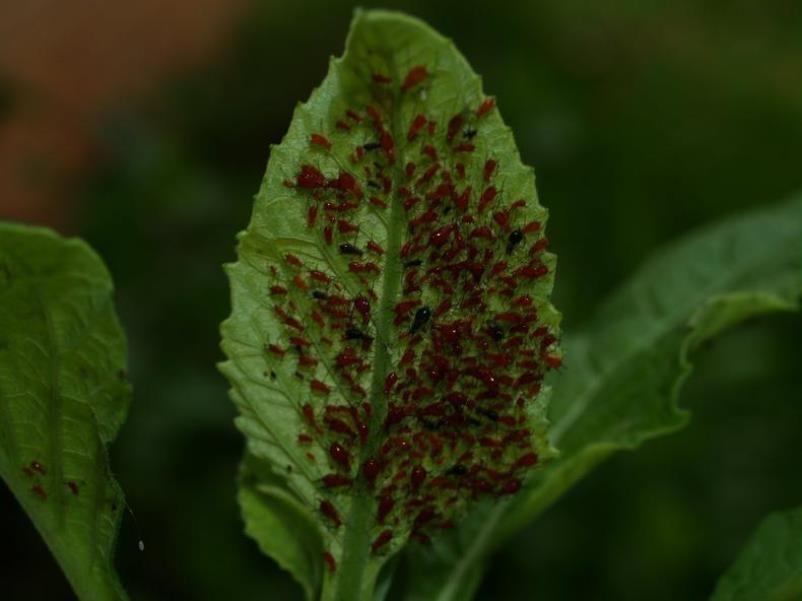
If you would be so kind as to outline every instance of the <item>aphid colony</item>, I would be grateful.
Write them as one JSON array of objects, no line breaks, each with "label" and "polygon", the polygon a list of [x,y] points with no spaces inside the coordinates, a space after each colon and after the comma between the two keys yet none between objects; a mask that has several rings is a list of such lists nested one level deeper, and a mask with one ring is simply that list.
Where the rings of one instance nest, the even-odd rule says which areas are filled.
[{"label": "aphid colony", "polygon": [[[319,235],[321,246],[344,266],[310,267],[292,253],[270,267],[273,281],[268,291],[276,317],[285,325],[282,336],[265,347],[270,366],[284,362],[307,385],[313,400],[299,408],[304,426],[297,438],[311,462],[322,462],[328,470],[321,483],[325,495],[318,508],[333,529],[344,522],[333,501],[336,495],[359,483],[375,495],[378,530],[371,550],[379,554],[398,532],[409,533],[422,542],[437,528],[449,528],[468,500],[485,495],[504,496],[519,490],[525,470],[539,462],[525,415],[527,402],[537,396],[546,370],[560,366],[555,334],[541,322],[532,289],[550,271],[541,258],[548,244],[538,221],[527,220],[526,199],[507,199],[500,174],[504,167],[495,156],[478,156],[484,123],[495,107],[491,98],[440,121],[418,112],[397,132],[391,132],[391,113],[398,102],[435,81],[425,66],[414,66],[393,93],[393,79],[382,73],[372,74],[375,104],[350,108],[333,123],[332,131],[311,133],[308,152],[293,179],[284,182],[305,206],[307,228]],[[375,404],[368,394],[376,336],[374,325],[385,263],[393,260],[400,269],[399,295],[392,307],[394,361],[381,386],[386,413],[377,433],[369,431]],[[360,228],[367,213],[381,214],[385,222],[393,211],[404,216],[405,230],[392,255]],[[336,175],[326,176],[316,162],[336,150],[349,157],[347,170],[342,164]],[[368,457],[362,451],[371,436],[376,452]],[[327,552],[325,562],[334,571],[336,559]],[[327,457],[315,456],[314,448],[324,448]]]}]

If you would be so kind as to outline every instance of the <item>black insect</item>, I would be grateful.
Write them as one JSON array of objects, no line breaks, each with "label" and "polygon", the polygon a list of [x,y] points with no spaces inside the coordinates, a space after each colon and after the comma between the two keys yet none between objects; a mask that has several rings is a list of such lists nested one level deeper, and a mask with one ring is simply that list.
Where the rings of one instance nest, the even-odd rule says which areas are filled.
[{"label": "black insect", "polygon": [[414,259],[405,262],[404,265],[405,268],[416,267],[422,265],[422,260],[420,259]]},{"label": "black insect", "polygon": [[352,244],[348,243],[343,243],[339,245],[339,249],[340,253],[346,255],[351,255],[360,256],[364,253],[362,250]]},{"label": "black insect", "polygon": [[476,412],[486,417],[492,421],[498,421],[500,415],[496,411],[482,408],[476,408]]},{"label": "black insect", "polygon": [[312,297],[318,300],[327,300],[329,297],[329,295],[322,291],[317,290],[313,290],[311,294],[312,294]]},{"label": "black insect", "polygon": [[373,337],[367,334],[361,330],[353,326],[349,326],[345,331],[345,336],[346,340],[361,340],[369,342],[373,342]]},{"label": "black insect", "polygon": [[498,342],[502,340],[504,336],[504,331],[501,326],[491,321],[488,325],[488,331],[491,337],[494,340]]},{"label": "black insect", "polygon": [[363,146],[364,150],[369,151],[375,150],[381,147],[381,143],[377,141],[373,141],[371,142],[365,143]]},{"label": "black insect", "polygon": [[519,230],[514,230],[509,234],[506,249],[507,254],[510,254],[515,247],[523,240],[523,233]]},{"label": "black insect", "polygon": [[419,308],[415,315],[412,324],[410,328],[410,333],[414,334],[422,328],[429,320],[431,316],[431,310],[426,306]]},{"label": "black insect", "polygon": [[456,464],[450,468],[446,471],[446,475],[455,476],[463,476],[468,473],[468,469],[465,465],[461,464]]},{"label": "black insect", "polygon": [[379,190],[383,187],[379,184],[379,183],[373,180],[368,180],[367,183],[368,187]]},{"label": "black insect", "polygon": [[467,139],[473,139],[477,134],[478,133],[476,129],[468,128],[463,131],[463,136]]}]

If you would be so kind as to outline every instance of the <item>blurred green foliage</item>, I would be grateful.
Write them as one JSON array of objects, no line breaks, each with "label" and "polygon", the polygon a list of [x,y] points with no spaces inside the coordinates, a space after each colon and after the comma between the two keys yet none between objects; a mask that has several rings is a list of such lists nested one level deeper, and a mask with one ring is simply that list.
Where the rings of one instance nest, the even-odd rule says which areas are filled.
[{"label": "blurred green foliage", "polygon": [[[137,519],[125,523],[118,555],[123,581],[136,600],[295,599],[300,590],[244,536],[235,501],[235,474],[242,447],[222,377],[217,374],[218,324],[228,312],[227,288],[220,265],[234,258],[234,234],[244,227],[268,157],[269,145],[283,137],[295,103],[306,98],[326,73],[328,55],[340,53],[352,10],[351,2],[273,0],[255,6],[221,58],[165,86],[155,98],[120,109],[101,130],[106,158],[78,194],[82,203],[81,234],[101,253],[115,277],[121,317],[129,335],[135,402],[112,459]],[[548,234],[559,257],[556,305],[564,312],[567,331],[578,326],[606,294],[654,248],[698,224],[779,199],[802,187],[802,4],[789,0],[751,1],[627,0],[599,3],[565,0],[509,3],[411,0],[382,3],[420,16],[457,43],[479,73],[513,129],[525,161],[535,166],[541,200],[552,211]],[[761,516],[802,502],[798,457],[802,456],[802,319],[791,315],[743,326],[697,357],[698,371],[683,395],[695,418],[685,431],[608,462],[493,559],[480,599],[696,599],[705,598]],[[5,534],[28,550],[2,568],[11,598],[64,598],[64,582],[17,508],[0,519]],[[135,548],[138,535],[145,539],[145,553]],[[14,507],[4,495],[1,507]]]}]

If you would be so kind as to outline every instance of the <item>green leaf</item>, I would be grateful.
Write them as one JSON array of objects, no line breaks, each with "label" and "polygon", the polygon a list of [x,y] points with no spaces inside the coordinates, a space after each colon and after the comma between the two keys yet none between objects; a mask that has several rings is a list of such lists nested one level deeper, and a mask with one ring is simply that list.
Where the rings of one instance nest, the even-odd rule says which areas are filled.
[{"label": "green leaf", "polygon": [[407,596],[412,599],[463,599],[472,595],[480,579],[474,577],[491,551],[531,521],[599,463],[617,451],[635,449],[646,440],[678,430],[687,422],[688,413],[677,406],[678,393],[691,371],[689,356],[700,344],[726,328],[755,315],[796,309],[802,289],[802,197],[769,209],[737,217],[694,234],[659,253],[646,263],[600,310],[585,331],[565,338],[566,367],[553,381],[554,393],[549,412],[552,443],[561,452],[558,459],[532,476],[521,493],[507,504],[476,512],[465,525],[470,537],[459,534],[429,551],[408,557],[415,574],[427,574],[427,578],[416,578],[416,587]]},{"label": "green leaf", "polygon": [[124,336],[114,310],[111,278],[99,257],[82,240],[65,240],[48,230],[0,223],[0,473],[45,540],[81,600],[117,600],[126,598],[113,567],[113,551],[124,502],[121,490],[111,475],[106,447],[114,439],[126,415],[132,394],[125,375],[126,350]]},{"label": "green leaf", "polygon": [[802,598],[802,507],[791,511],[772,514],[763,520],[752,537],[734,563],[720,580],[712,597],[712,601],[790,601]]},{"label": "green leaf", "polygon": [[315,516],[285,487],[283,479],[272,472],[268,464],[252,456],[247,456],[243,462],[240,479],[239,502],[246,525],[246,533],[256,541],[263,553],[274,558],[281,567],[289,571],[302,586],[307,598],[316,598],[323,567],[322,563],[323,544],[315,522]]},{"label": "green leaf", "polygon": [[[227,267],[232,289],[232,314],[222,327],[223,349],[229,360],[220,367],[230,382],[249,454],[270,466],[267,480],[254,473],[251,489],[281,477],[287,494],[314,515],[328,569],[320,570],[321,559],[307,562],[310,547],[277,550],[255,511],[246,510],[249,532],[310,591],[321,588],[323,598],[369,599],[382,566],[412,536],[420,540],[452,527],[475,498],[504,498],[517,491],[526,472],[549,458],[542,381],[547,370],[561,362],[556,336],[559,316],[549,303],[555,260],[542,233],[547,213],[537,202],[532,169],[522,165],[510,131],[503,123],[493,100],[482,94],[480,81],[452,44],[419,21],[399,14],[376,11],[356,13],[342,58],[332,60],[328,75],[307,103],[298,106],[285,139],[273,149],[248,229],[239,236],[238,262]],[[264,520],[278,519],[272,509]]]}]

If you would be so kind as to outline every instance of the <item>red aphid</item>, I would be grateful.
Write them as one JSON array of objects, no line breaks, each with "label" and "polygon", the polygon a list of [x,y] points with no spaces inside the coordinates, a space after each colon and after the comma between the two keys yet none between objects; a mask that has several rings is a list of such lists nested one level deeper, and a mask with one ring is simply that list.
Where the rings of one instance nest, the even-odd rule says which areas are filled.
[{"label": "red aphid", "polygon": [[541,252],[547,248],[549,244],[548,238],[542,238],[536,242],[532,245],[531,250],[531,255],[535,255]]},{"label": "red aphid", "polygon": [[413,120],[409,128],[407,136],[408,141],[414,140],[418,135],[421,130],[425,125],[427,121],[425,116],[422,114],[418,114]]},{"label": "red aphid", "polygon": [[338,418],[334,417],[327,416],[325,419],[326,424],[332,432],[343,434],[353,437],[355,434],[352,428],[342,420]]},{"label": "red aphid", "polygon": [[508,265],[506,261],[499,261],[492,267],[491,271],[491,275],[497,275],[501,273],[506,269]]},{"label": "red aphid", "polygon": [[497,189],[493,186],[489,186],[491,187],[486,188],[482,194],[478,206],[478,210],[481,212],[494,200],[497,194]]},{"label": "red aphid", "polygon": [[336,125],[337,129],[344,131],[350,131],[351,127],[348,124],[341,120],[338,120],[335,125]]},{"label": "red aphid", "polygon": [[331,142],[324,136],[320,134],[314,133],[310,137],[310,143],[313,145],[319,146],[327,150],[331,150]]},{"label": "red aphid", "polygon": [[400,89],[405,92],[427,79],[429,75],[429,73],[425,66],[419,65],[414,67],[408,72]]},{"label": "red aphid", "polygon": [[388,530],[385,530],[380,533],[372,543],[371,548],[374,553],[378,552],[379,550],[392,540],[393,536],[392,531]]},{"label": "red aphid", "polygon": [[454,147],[454,152],[460,152],[471,153],[476,149],[475,145],[471,143],[464,142]]},{"label": "red aphid", "polygon": [[333,230],[331,226],[327,226],[325,227],[324,228],[324,241],[325,241],[327,245],[331,245],[333,242]]},{"label": "red aphid", "polygon": [[504,229],[507,229],[509,221],[509,214],[505,211],[498,211],[493,216],[494,221],[501,227]]},{"label": "red aphid", "polygon": [[286,295],[287,293],[287,289],[281,286],[275,285],[274,285],[270,287],[270,294],[273,295]]},{"label": "red aphid", "polygon": [[342,474],[333,473],[323,476],[322,481],[326,488],[336,488],[341,487],[348,486],[352,483],[352,479]]},{"label": "red aphid", "polygon": [[320,509],[321,513],[333,523],[335,527],[339,527],[342,524],[339,514],[334,506],[331,502],[327,500],[323,500],[320,504]]},{"label": "red aphid", "polygon": [[527,279],[536,279],[545,275],[549,272],[548,267],[544,265],[536,266],[527,265],[522,267],[515,271],[515,275]]},{"label": "red aphid", "polygon": [[301,355],[298,360],[298,366],[305,368],[312,368],[316,367],[318,363],[317,359],[307,355]]},{"label": "red aphid", "polygon": [[446,138],[449,143],[453,140],[456,135],[460,130],[464,122],[464,118],[458,114],[451,118],[448,124]]},{"label": "red aphid", "polygon": [[383,131],[381,135],[380,140],[381,147],[387,158],[389,163],[392,164],[395,162],[395,147],[394,140],[392,136],[389,132]]},{"label": "red aphid", "polygon": [[326,183],[325,177],[320,170],[311,165],[306,164],[301,167],[301,172],[297,175],[296,180],[298,186],[305,189],[314,189],[324,187]]},{"label": "red aphid", "polygon": [[[293,278],[293,282],[296,287],[301,290],[308,290],[309,286],[303,279],[300,274],[296,274]],[[303,329],[301,328],[297,328],[297,326],[292,325],[298,329]],[[285,320],[290,325],[289,321]]]},{"label": "red aphid", "polygon": [[369,242],[368,240],[366,247],[371,251],[378,255],[380,255],[384,254],[384,249],[374,241],[370,240]]},{"label": "red aphid", "polygon": [[559,356],[549,355],[544,356],[544,360],[548,366],[552,369],[558,369],[562,364],[562,360]]},{"label": "red aphid", "polygon": [[438,161],[438,154],[435,148],[430,144],[426,144],[422,149],[422,153],[427,156],[433,161]]},{"label": "red aphid", "polygon": [[331,388],[327,385],[321,381],[315,378],[310,381],[310,387],[312,391],[318,393],[322,394],[327,395],[331,392]]},{"label": "red aphid", "polygon": [[537,221],[532,221],[524,226],[521,230],[523,234],[527,234],[536,232],[541,229],[541,223]]},{"label": "red aphid", "polygon": [[384,391],[385,395],[389,395],[394,387],[398,380],[398,375],[394,372],[389,372],[385,379],[384,387]]},{"label": "red aphid", "polygon": [[377,73],[373,73],[372,78],[373,82],[377,84],[384,85],[391,83],[392,79],[388,76],[383,74]]},{"label": "red aphid", "polygon": [[308,424],[312,426],[313,428],[317,429],[314,410],[311,404],[307,403],[302,406],[302,412],[304,417]]},{"label": "red aphid", "polygon": [[359,226],[356,225],[344,219],[340,219],[337,221],[338,231],[343,234],[350,234],[359,232]]},{"label": "red aphid", "polygon": [[387,496],[383,496],[379,501],[377,513],[377,520],[379,523],[383,523],[387,516],[393,508],[395,504],[395,500],[391,497]]},{"label": "red aphid", "polygon": [[310,229],[315,226],[318,212],[318,205],[311,205],[308,210],[307,215],[307,225]]},{"label": "red aphid", "polygon": [[429,244],[438,248],[442,247],[448,240],[451,234],[455,229],[454,223],[437,229],[430,235]]},{"label": "red aphid", "polygon": [[330,552],[327,551],[323,553],[323,558],[330,573],[335,572],[337,567],[336,560]]},{"label": "red aphid", "polygon": [[376,127],[381,127],[381,116],[377,108],[371,104],[366,107],[366,111]]},{"label": "red aphid", "polygon": [[472,189],[469,185],[454,201],[457,206],[460,210],[464,211],[468,208],[470,196],[472,192]]},{"label": "red aphid", "polygon": [[427,471],[422,466],[418,465],[413,468],[410,475],[410,483],[413,490],[418,490],[425,480],[427,475]]},{"label": "red aphid", "polygon": [[480,118],[487,114],[491,110],[492,110],[495,105],[495,100],[492,98],[487,98],[479,106],[476,111],[476,117]]},{"label": "red aphid", "polygon": [[350,469],[350,456],[347,450],[340,444],[334,441],[329,448],[329,454],[332,459],[347,470]]},{"label": "red aphid", "polygon": [[363,463],[362,470],[363,475],[368,482],[372,486],[381,470],[381,466],[379,462],[373,458],[369,458]]},{"label": "red aphid", "polygon": [[351,109],[346,110],[346,115],[357,123],[362,121],[362,117],[356,113],[356,112]]},{"label": "red aphid", "polygon": [[296,267],[300,267],[303,265],[300,259],[293,255],[289,253],[285,255],[285,261],[289,264]]},{"label": "red aphid", "polygon": [[372,273],[376,274],[380,273],[380,270],[376,264],[368,262],[351,262],[348,266],[348,271],[354,273]]},{"label": "red aphid", "polygon": [[434,176],[440,167],[439,163],[434,163],[436,164],[431,165],[418,180],[417,184],[420,186],[421,184],[429,182]]},{"label": "red aphid", "polygon": [[325,284],[329,284],[331,281],[330,277],[325,274],[325,273],[318,270],[310,270],[310,278],[315,281]]},{"label": "red aphid", "polygon": [[363,322],[367,322],[370,317],[370,301],[366,297],[362,296],[357,296],[354,300],[354,307],[357,312],[362,316]]},{"label": "red aphid", "polygon": [[492,239],[494,238],[492,230],[487,226],[481,226],[476,228],[470,232],[469,237],[471,239],[477,238],[488,239]]},{"label": "red aphid", "polygon": [[538,462],[538,456],[535,452],[530,452],[520,457],[513,465],[513,469],[525,467],[530,467],[534,465]]},{"label": "red aphid", "polygon": [[313,437],[308,434],[304,433],[300,433],[297,438],[298,442],[301,444],[310,444],[314,441]]},{"label": "red aphid", "polygon": [[386,209],[388,205],[385,202],[378,198],[374,196],[369,199],[370,204],[377,207],[382,209]]},{"label": "red aphid", "polygon": [[396,325],[400,324],[409,312],[415,307],[420,304],[420,300],[411,300],[407,301],[398,302],[394,308],[396,315],[395,321]]},{"label": "red aphid", "polygon": [[414,175],[416,167],[415,163],[411,162],[408,162],[405,167],[405,174],[407,178],[411,178]]},{"label": "red aphid", "polygon": [[79,488],[76,482],[72,481],[67,481],[67,485],[69,489],[73,495],[78,496],[79,494]]},{"label": "red aphid", "polygon": [[483,169],[483,176],[485,181],[489,181],[494,173],[497,165],[497,161],[490,159],[485,162]]},{"label": "red aphid", "polygon": [[36,484],[32,486],[31,491],[42,500],[46,500],[48,496],[45,490],[41,484]]},{"label": "red aphid", "polygon": [[286,351],[279,346],[271,343],[267,345],[267,349],[272,353],[280,357],[283,357]]}]

